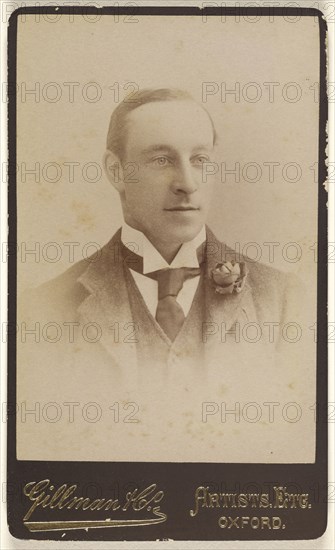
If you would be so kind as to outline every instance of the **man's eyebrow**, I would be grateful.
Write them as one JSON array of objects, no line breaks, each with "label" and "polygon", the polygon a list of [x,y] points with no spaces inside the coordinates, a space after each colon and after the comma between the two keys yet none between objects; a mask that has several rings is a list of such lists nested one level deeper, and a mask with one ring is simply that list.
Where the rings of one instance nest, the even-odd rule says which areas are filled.
[{"label": "man's eyebrow", "polygon": [[168,145],[162,144],[156,144],[142,150],[141,153],[142,154],[148,154],[154,152],[164,151],[175,152],[175,149],[172,147]]},{"label": "man's eyebrow", "polygon": [[[156,144],[142,150],[140,153],[144,155],[156,152],[166,151],[174,153],[178,153],[178,152],[175,148],[165,144]],[[200,144],[192,148],[192,153],[205,150],[208,151],[212,150],[212,147],[204,144]]]},{"label": "man's eyebrow", "polygon": [[199,151],[211,151],[213,148],[214,147],[203,144],[199,144],[192,149],[192,153]]}]

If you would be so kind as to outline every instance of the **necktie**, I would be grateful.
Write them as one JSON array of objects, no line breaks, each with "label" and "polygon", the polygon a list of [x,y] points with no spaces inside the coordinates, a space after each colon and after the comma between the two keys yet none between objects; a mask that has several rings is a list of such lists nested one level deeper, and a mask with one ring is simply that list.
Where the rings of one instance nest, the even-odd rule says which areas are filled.
[{"label": "necktie", "polygon": [[172,342],[174,341],[182,326],[185,320],[184,312],[182,308],[176,300],[179,292],[182,288],[185,280],[196,276],[200,274],[200,268],[166,268],[146,275],[158,281],[158,303],[156,313],[156,320]]},{"label": "necktie", "polygon": [[[193,268],[184,267],[180,268],[167,268],[144,274],[158,282],[158,303],[155,318],[168,337],[173,343],[185,320],[184,312],[182,308],[178,303],[176,299],[183,286],[185,280],[192,278],[200,274],[200,268]],[[143,258],[131,251],[122,244],[122,255],[125,262],[129,268],[143,274]],[[203,248],[201,245],[197,251],[199,263],[202,264]]]}]

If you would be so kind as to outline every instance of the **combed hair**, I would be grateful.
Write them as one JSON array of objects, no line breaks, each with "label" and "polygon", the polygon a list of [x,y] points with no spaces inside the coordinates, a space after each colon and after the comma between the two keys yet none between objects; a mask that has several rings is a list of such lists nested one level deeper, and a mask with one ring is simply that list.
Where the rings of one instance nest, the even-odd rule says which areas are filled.
[{"label": "combed hair", "polygon": [[[166,101],[185,100],[195,101],[191,94],[184,90],[169,88],[164,88],[160,89],[143,89],[130,94],[116,107],[111,116],[107,137],[107,149],[112,151],[121,161],[124,155],[127,133],[127,122],[126,118],[129,113],[141,106],[149,103]],[[201,105],[202,109],[206,112],[210,120],[213,130],[213,142],[216,143],[217,136],[212,118],[206,109]]]}]

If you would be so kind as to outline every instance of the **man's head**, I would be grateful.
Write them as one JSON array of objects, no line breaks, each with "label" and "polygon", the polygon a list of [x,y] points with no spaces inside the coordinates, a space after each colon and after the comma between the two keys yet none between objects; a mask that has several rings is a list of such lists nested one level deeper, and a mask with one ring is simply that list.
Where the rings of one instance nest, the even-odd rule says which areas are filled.
[{"label": "man's head", "polygon": [[125,219],[128,224],[143,232],[158,249],[173,243],[177,246],[194,238],[205,222],[211,197],[211,184],[203,180],[203,164],[210,161],[216,140],[216,135],[212,119],[204,108],[196,103],[188,93],[178,90],[160,89],[158,90],[143,90],[133,94],[116,108],[111,118],[107,140],[107,151],[105,155],[105,166],[108,177],[120,194]]}]

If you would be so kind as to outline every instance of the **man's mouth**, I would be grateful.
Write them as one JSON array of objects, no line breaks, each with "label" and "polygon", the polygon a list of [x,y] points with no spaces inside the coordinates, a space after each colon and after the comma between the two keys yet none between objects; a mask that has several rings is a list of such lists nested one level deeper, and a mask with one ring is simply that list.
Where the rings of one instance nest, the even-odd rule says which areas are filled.
[{"label": "man's mouth", "polygon": [[176,207],[166,208],[163,210],[170,211],[182,211],[180,212],[189,211],[198,211],[199,209],[198,207],[190,206],[174,206]]}]

